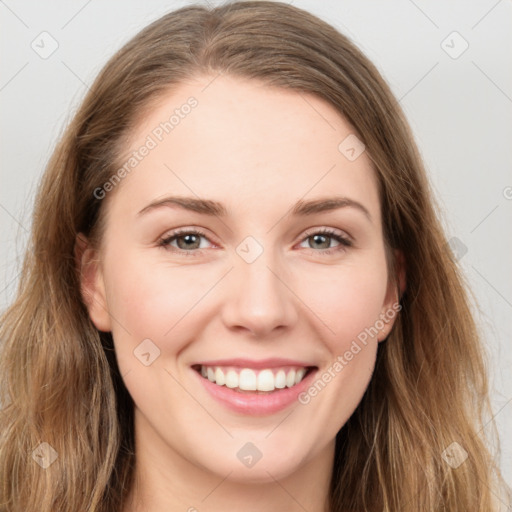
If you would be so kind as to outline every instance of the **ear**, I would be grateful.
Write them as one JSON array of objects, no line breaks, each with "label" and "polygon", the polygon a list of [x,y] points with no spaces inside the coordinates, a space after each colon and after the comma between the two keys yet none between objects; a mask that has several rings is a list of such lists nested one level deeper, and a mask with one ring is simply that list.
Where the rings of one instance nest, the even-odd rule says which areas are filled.
[{"label": "ear", "polygon": [[383,328],[381,328],[377,338],[379,342],[385,340],[391,331],[395,321],[401,309],[400,299],[406,288],[406,270],[405,259],[402,251],[395,249],[394,254],[395,265],[394,272],[394,276],[392,275],[388,281],[388,285],[385,299],[381,313],[380,318],[383,324]]},{"label": "ear", "polygon": [[100,261],[97,257],[97,250],[91,247],[87,237],[79,232],[75,240],[74,252],[76,265],[79,272],[80,284],[80,289],[83,300],[88,310],[91,320],[98,330],[106,332],[111,331],[111,321],[106,299],[104,282],[101,268]]}]

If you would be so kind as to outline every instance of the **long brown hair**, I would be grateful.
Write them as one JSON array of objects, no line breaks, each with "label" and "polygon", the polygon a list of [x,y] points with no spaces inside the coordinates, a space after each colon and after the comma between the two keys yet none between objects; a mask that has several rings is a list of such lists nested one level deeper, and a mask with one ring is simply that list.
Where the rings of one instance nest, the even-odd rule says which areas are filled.
[{"label": "long brown hair", "polygon": [[284,3],[261,1],[241,1],[210,9],[194,5],[166,14],[139,33],[111,58],[94,82],[48,162],[36,199],[31,235],[15,301],[5,313],[1,324],[0,511],[119,512],[133,482],[134,456],[133,404],[117,368],[111,334],[97,331],[90,319],[81,295],[74,250],[76,235],[81,232],[100,243],[106,201],[99,201],[93,193],[115,174],[127,137],[153,103],[189,77],[200,74],[226,74],[259,80],[269,85],[317,95],[333,106],[355,129],[371,159],[379,184],[386,246],[402,250],[407,268],[407,289],[401,298],[402,309],[391,335],[379,347],[374,375],[358,408],[337,435],[330,498],[331,511],[472,512],[497,510],[491,498],[501,477],[483,433],[490,411],[484,351],[471,312],[463,278],[446,243],[424,168],[403,112],[376,68],[344,35],[309,13]]}]

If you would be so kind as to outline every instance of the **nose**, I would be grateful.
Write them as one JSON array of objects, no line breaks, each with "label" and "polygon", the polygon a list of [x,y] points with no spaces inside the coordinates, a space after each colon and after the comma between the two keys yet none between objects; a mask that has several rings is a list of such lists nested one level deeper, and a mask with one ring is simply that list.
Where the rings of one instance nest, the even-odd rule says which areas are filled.
[{"label": "nose", "polygon": [[229,330],[247,331],[255,337],[260,338],[271,336],[274,331],[281,331],[295,322],[298,316],[290,273],[286,271],[272,255],[270,250],[266,250],[254,261],[249,263],[241,259],[235,260],[234,268],[229,274],[229,282],[222,314],[224,324]]}]

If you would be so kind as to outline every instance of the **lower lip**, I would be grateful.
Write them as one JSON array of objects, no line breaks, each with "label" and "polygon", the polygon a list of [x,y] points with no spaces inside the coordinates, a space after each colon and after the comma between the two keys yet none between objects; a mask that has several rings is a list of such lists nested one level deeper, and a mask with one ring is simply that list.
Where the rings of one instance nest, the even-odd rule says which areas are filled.
[{"label": "lower lip", "polygon": [[220,386],[203,377],[200,373],[193,369],[192,370],[200,380],[203,385],[213,398],[231,410],[244,414],[257,416],[273,414],[286,408],[298,400],[298,395],[303,392],[310,384],[317,370],[316,368],[307,374],[300,383],[289,388],[280,389],[268,394],[252,394],[241,393],[225,386]]}]

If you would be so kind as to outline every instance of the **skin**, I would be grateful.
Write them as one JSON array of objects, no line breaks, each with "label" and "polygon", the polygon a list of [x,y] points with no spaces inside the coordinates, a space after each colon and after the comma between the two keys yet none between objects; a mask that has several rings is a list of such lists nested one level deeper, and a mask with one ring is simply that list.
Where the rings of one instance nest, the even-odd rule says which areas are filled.
[{"label": "skin", "polygon": [[[112,332],[121,375],[135,403],[137,481],[124,512],[144,511],[197,511],[326,510],[336,435],[360,402],[373,372],[378,343],[386,338],[395,320],[388,321],[335,376],[308,404],[295,403],[279,413],[257,417],[235,413],[213,400],[189,368],[196,361],[233,357],[251,358],[286,357],[308,361],[317,366],[320,377],[366,328],[370,327],[397,302],[396,285],[388,277],[376,177],[366,152],[350,162],[337,148],[354,129],[327,103],[315,96],[270,87],[261,83],[222,75],[196,77],[168,93],[137,127],[127,147],[127,153],[140,147],[153,130],[192,95],[199,103],[107,196],[107,225],[99,251],[85,242],[78,253],[82,267],[82,291],[92,321],[99,330]],[[140,216],[138,212],[154,201],[171,194],[222,201],[229,213],[224,219],[172,207],[155,208]],[[372,219],[356,208],[345,207],[300,218],[288,214],[295,201],[331,196],[335,193],[363,204]],[[199,228],[207,234],[188,250],[183,236],[166,248],[157,244],[177,228]],[[161,353],[148,367],[133,355],[134,349],[148,337]],[[264,248],[262,254],[249,264],[235,250],[250,235]],[[251,469],[240,462],[236,452],[250,440],[263,456]],[[322,228],[330,228],[354,241],[347,248],[331,237],[315,240],[312,236]],[[182,253],[196,250],[196,257]]]}]

